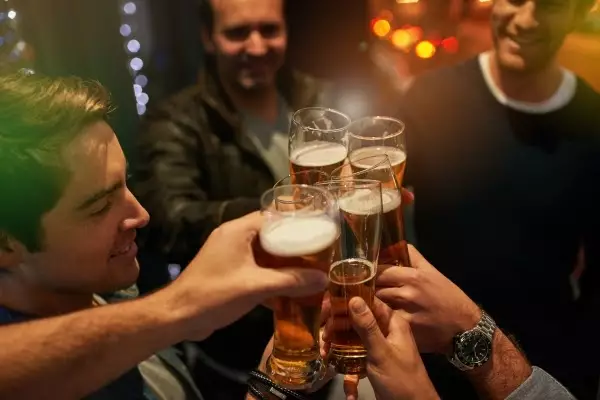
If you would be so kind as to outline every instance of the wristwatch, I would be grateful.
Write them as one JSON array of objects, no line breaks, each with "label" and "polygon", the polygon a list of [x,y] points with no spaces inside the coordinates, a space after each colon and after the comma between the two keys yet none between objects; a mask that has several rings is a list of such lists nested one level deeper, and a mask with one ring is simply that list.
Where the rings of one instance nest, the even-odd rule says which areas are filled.
[{"label": "wristwatch", "polygon": [[454,350],[452,355],[448,356],[448,360],[461,371],[470,371],[485,364],[491,358],[493,335],[497,327],[495,322],[486,312],[482,310],[482,316],[479,322],[474,328],[459,334],[454,337]]}]

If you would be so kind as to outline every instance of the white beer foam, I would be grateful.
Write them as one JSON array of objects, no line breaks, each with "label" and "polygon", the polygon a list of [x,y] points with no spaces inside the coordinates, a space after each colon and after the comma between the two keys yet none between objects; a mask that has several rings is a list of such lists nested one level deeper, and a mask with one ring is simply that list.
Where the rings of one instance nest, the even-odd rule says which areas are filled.
[{"label": "white beer foam", "polygon": [[[352,160],[360,160],[364,158],[387,154],[390,161],[391,166],[396,166],[406,161],[406,154],[404,151],[394,147],[386,146],[373,146],[371,147],[366,147],[353,151],[350,158]],[[358,168],[365,169],[373,167],[373,161],[377,161],[380,162],[380,160],[367,160],[371,162],[362,163],[364,162],[356,162],[352,161],[353,165]]]},{"label": "white beer foam", "polygon": [[320,141],[314,141],[292,151],[290,158],[292,162],[300,166],[307,167],[316,167],[333,164],[344,160],[347,155],[347,149],[343,144]]},{"label": "white beer foam", "polygon": [[358,215],[367,215],[376,213],[382,203],[382,213],[386,213],[400,206],[401,204],[401,197],[398,191],[394,189],[383,189],[381,196],[381,204],[379,201],[379,196],[373,191],[366,189],[360,189],[350,194],[337,199],[340,209],[351,214]]},{"label": "white beer foam", "polygon": [[285,257],[294,257],[314,254],[324,250],[336,240],[338,235],[338,227],[335,222],[322,216],[318,217],[303,217],[293,218],[285,218],[275,221],[263,228],[260,233],[260,241],[263,249],[271,255]]}]

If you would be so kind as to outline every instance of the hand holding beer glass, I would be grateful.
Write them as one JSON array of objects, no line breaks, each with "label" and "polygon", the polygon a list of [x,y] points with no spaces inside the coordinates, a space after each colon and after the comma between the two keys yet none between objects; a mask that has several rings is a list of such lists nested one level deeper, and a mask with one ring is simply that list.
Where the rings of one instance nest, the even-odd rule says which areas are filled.
[{"label": "hand holding beer glass", "polygon": [[329,108],[312,107],[297,110],[292,118],[289,135],[289,153],[291,173],[296,173],[308,169],[317,169],[329,174],[334,169],[342,165],[347,155],[346,139],[347,131],[351,121],[349,117],[338,111]]},{"label": "hand holding beer glass", "polygon": [[325,186],[336,196],[340,213],[340,254],[329,269],[329,292],[331,307],[331,312],[326,329],[330,344],[329,361],[335,368],[337,373],[364,376],[366,373],[366,351],[358,335],[354,330],[349,316],[348,303],[354,297],[361,297],[370,307],[374,301],[375,279],[379,251],[381,230],[382,196],[381,182],[372,180],[349,179],[322,183],[318,186]]},{"label": "hand holding beer glass", "polygon": [[[285,185],[276,187],[264,193],[261,199],[262,212],[266,219],[265,223],[254,242],[254,254],[258,265],[268,268],[294,267],[318,269],[327,273],[335,255],[339,234],[339,213],[335,199],[332,194],[322,188],[305,185]],[[324,293],[302,298],[279,297],[272,302],[275,319],[274,350],[266,365],[266,371],[276,383],[291,389],[305,389],[310,387],[321,377],[325,370],[320,354],[319,334],[321,309]]]}]

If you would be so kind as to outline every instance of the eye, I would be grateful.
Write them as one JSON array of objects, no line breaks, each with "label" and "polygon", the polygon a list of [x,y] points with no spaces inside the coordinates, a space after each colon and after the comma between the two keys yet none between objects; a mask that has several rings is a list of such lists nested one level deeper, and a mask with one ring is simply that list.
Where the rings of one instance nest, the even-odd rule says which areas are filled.
[{"label": "eye", "polygon": [[262,37],[267,39],[276,37],[276,36],[280,34],[281,28],[278,24],[265,24],[260,27],[260,32]]},{"label": "eye", "polygon": [[105,214],[111,209],[112,205],[112,201],[108,200],[107,200],[105,205],[100,209],[91,213],[90,215],[94,217],[103,215]]},{"label": "eye", "polygon": [[227,29],[223,32],[226,38],[233,41],[242,41],[246,39],[249,35],[251,30],[250,27],[246,26],[242,26],[240,27],[236,27],[228,29]]}]

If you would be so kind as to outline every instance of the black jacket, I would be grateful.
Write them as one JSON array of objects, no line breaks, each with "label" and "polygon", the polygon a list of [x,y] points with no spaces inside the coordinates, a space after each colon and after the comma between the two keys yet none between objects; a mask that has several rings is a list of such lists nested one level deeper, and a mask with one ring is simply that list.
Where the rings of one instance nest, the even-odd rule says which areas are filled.
[{"label": "black jacket", "polygon": [[[238,113],[231,104],[218,82],[208,73],[202,73],[198,84],[181,92],[148,113],[142,122],[138,147],[139,151],[136,172],[136,195],[152,217],[149,226],[142,235],[141,244],[164,256],[167,262],[185,265],[193,258],[209,234],[222,223],[259,209],[259,196],[274,184],[274,177],[249,138],[244,135],[242,123]],[[293,110],[322,104],[330,90],[327,85],[315,79],[297,72],[283,72],[278,81],[281,94]]]}]

